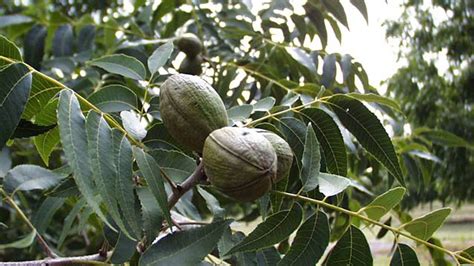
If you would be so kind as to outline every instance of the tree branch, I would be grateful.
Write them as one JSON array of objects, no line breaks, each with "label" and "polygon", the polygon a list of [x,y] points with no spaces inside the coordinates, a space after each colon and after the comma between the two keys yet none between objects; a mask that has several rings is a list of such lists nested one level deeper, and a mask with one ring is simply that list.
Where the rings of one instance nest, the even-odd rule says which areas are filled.
[{"label": "tree branch", "polygon": [[194,171],[182,184],[178,184],[175,191],[174,189],[173,192],[169,197],[168,200],[168,205],[170,209],[171,209],[184,194],[191,189],[196,185],[202,181],[204,180],[205,176],[203,166],[203,162],[201,161]]},{"label": "tree branch", "polygon": [[73,257],[53,258],[48,258],[41,260],[28,261],[14,262],[6,262],[0,263],[4,266],[32,265],[55,265],[78,264],[85,264],[100,265],[104,265],[104,263],[113,252],[108,252],[105,256],[99,253],[97,254],[82,256]]}]

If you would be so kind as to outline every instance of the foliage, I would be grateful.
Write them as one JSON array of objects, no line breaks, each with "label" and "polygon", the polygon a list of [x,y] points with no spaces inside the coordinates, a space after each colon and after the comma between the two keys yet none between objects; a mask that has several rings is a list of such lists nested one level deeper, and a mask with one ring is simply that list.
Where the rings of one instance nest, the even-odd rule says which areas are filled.
[{"label": "foliage", "polygon": [[[431,134],[423,130],[415,130],[411,136],[419,146],[409,154],[404,155],[403,161],[411,170],[408,178],[418,180],[422,188],[412,187],[409,204],[413,205],[423,201],[461,202],[474,199],[474,188],[471,181],[474,177],[474,154],[472,144],[474,140],[474,116],[473,110],[474,96],[472,88],[474,73],[473,63],[474,47],[474,20],[472,14],[474,6],[472,1],[457,0],[453,1],[427,1],[404,1],[402,6],[403,12],[398,20],[386,22],[386,35],[399,43],[399,58],[404,64],[388,81],[388,93],[399,101],[406,119],[401,119],[401,124],[410,123],[412,128],[427,127],[441,131],[436,134]],[[453,134],[471,143],[466,145],[452,142]],[[431,150],[434,156],[424,156],[425,149]],[[426,181],[426,176],[432,177]]]},{"label": "foliage", "polygon": [[[87,263],[101,261],[145,265],[158,263],[184,265],[202,262],[271,265],[333,263],[372,264],[372,254],[360,226],[373,225],[395,234],[398,247],[392,261],[416,261],[416,256],[401,238],[408,238],[430,249],[438,261],[444,261],[446,254],[459,261],[473,262],[468,249],[456,252],[444,249],[432,236],[449,215],[449,209],[441,209],[413,220],[398,204],[413,181],[404,179],[407,168],[400,160],[421,146],[414,140],[392,141],[379,115],[395,118],[399,108],[395,101],[377,94],[361,65],[349,55],[329,54],[324,50],[329,29],[340,37],[340,26],[348,27],[345,8],[338,0],[311,0],[298,8],[287,1],[273,1],[253,9],[250,1],[217,1],[205,3],[165,0],[158,3],[137,0],[129,8],[115,1],[40,2],[33,7],[7,0],[0,10],[0,123],[0,167],[2,202],[0,206],[1,258],[6,261],[48,258],[31,263]],[[295,155],[289,177],[274,185],[274,189],[255,202],[241,203],[227,198],[207,183],[200,156],[176,142],[163,124],[159,110],[159,88],[169,75],[175,73],[184,55],[173,46],[173,40],[186,32],[194,32],[203,41],[204,71],[202,78],[208,81],[222,98],[229,112],[229,126],[256,127],[272,131],[286,139]],[[248,236],[235,230],[235,224],[258,219],[262,222]],[[446,133],[424,129],[421,134],[431,134],[465,146],[469,144]],[[353,4],[367,20],[367,11],[363,0],[351,0]],[[386,216],[401,223],[399,227],[381,223],[379,219]],[[337,242],[329,253],[325,254],[330,242]],[[423,156],[432,156],[427,149],[422,149]]]}]

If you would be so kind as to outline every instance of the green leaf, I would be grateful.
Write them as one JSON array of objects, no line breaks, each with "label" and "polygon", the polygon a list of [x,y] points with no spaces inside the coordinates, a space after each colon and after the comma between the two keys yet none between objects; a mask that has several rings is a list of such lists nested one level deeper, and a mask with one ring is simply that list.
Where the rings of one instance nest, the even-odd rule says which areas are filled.
[{"label": "green leaf", "polygon": [[78,189],[85,198],[88,204],[94,211],[110,228],[114,228],[107,220],[99,206],[100,202],[96,196],[97,192],[93,179],[93,174],[90,167],[91,161],[88,152],[87,136],[85,126],[85,120],[78,101],[73,91],[68,89],[61,91],[58,109],[58,124],[60,133],[60,137],[64,152],[68,164],[73,171],[73,177]]},{"label": "green leaf", "polygon": [[319,187],[319,191],[327,197],[336,195],[340,193],[346,189],[347,187],[351,185],[351,181],[348,178],[336,175],[325,173],[320,173],[318,179]]},{"label": "green leaf", "polygon": [[249,118],[251,114],[253,111],[253,106],[249,104],[243,104],[245,105],[235,106],[227,110],[228,119],[229,119],[232,121],[242,121]]},{"label": "green leaf", "polygon": [[442,226],[445,220],[451,212],[451,208],[443,208],[436,210],[425,215],[415,219],[401,226],[401,227],[407,231],[412,235],[423,240],[428,240],[432,236],[434,232]]},{"label": "green leaf", "polygon": [[294,118],[282,118],[280,120],[279,127],[285,138],[288,143],[293,151],[297,159],[296,162],[300,168],[301,166],[302,155],[304,150],[305,144],[305,139],[307,128],[305,124],[301,121]]},{"label": "green leaf", "polygon": [[130,259],[136,251],[136,248],[137,242],[130,239],[122,232],[120,232],[118,239],[113,250],[113,253],[110,259],[110,263],[111,262],[114,264],[121,264],[129,261]]},{"label": "green leaf", "polygon": [[339,0],[321,0],[321,1],[328,11],[340,22],[347,28],[349,29],[349,28],[346,15],[343,7]]},{"label": "green leaf", "polygon": [[207,255],[213,250],[223,233],[225,228],[227,228],[231,221],[227,220],[222,220],[202,227],[183,231],[179,231],[168,235],[160,240],[145,251],[140,259],[139,264],[140,266],[151,265],[195,265],[200,263],[206,255]]},{"label": "green leaf", "polygon": [[32,21],[32,18],[24,15],[18,14],[15,14],[11,15],[2,15],[0,18],[0,28],[8,27],[11,26],[15,25],[28,23]]},{"label": "green leaf", "polygon": [[18,138],[27,138],[39,135],[44,133],[55,127],[56,125],[41,126],[41,125],[34,124],[30,121],[21,119],[16,128],[12,136],[11,135],[11,139]]},{"label": "green leaf", "polygon": [[0,177],[5,177],[6,173],[11,169],[12,165],[12,159],[10,154],[10,150],[6,147],[5,147],[1,150],[0,151]]},{"label": "green leaf", "polygon": [[31,66],[37,70],[40,70],[43,59],[45,47],[45,41],[47,34],[47,30],[45,26],[39,25],[34,25],[26,35],[25,38],[23,50],[24,52],[24,61]]},{"label": "green leaf", "polygon": [[115,197],[116,193],[115,183],[118,176],[114,154],[115,154],[112,138],[112,131],[103,117],[103,116],[94,111],[90,111],[86,118],[86,124],[85,124],[87,136],[88,148],[91,164],[91,168],[96,186],[102,199],[109,213],[115,222],[122,231],[128,234],[127,230],[121,218],[116,199]]},{"label": "green leaf", "polygon": [[328,37],[326,28],[324,20],[324,16],[319,10],[315,8],[308,2],[307,2],[304,7],[307,15],[314,26],[315,26],[318,33],[318,37],[320,38],[323,49],[327,46],[327,41]]},{"label": "green leaf", "polygon": [[324,59],[323,70],[321,80],[321,84],[327,88],[331,88],[334,83],[336,75],[336,55],[334,54],[327,54]]},{"label": "green leaf", "polygon": [[9,171],[7,173],[3,183],[5,190],[13,194],[17,191],[44,190],[48,189],[58,184],[65,176],[55,173],[49,170],[35,165],[23,164],[15,167]]},{"label": "green leaf", "polygon": [[159,167],[155,160],[150,155],[146,153],[141,149],[134,146],[133,149],[133,153],[138,165],[140,170],[145,178],[152,193],[161,209],[161,211],[169,225],[173,224],[171,217],[170,211],[167,200],[167,196],[164,185],[164,181]]},{"label": "green leaf", "polygon": [[367,215],[370,218],[378,221],[381,217],[387,213],[397,205],[403,198],[407,189],[401,187],[397,187],[391,189],[375,198],[372,202],[358,212],[364,211]]},{"label": "green leaf", "polygon": [[192,158],[185,154],[179,151],[175,150],[152,149],[149,153],[155,160],[159,166],[161,170],[167,174],[174,181],[179,183],[184,181],[189,175],[191,175],[196,167],[196,161]]},{"label": "green leaf", "polygon": [[369,245],[363,233],[357,228],[351,225],[347,230],[342,237],[336,244],[329,254],[324,263],[324,265],[352,265],[357,266],[361,265],[366,265],[370,266],[373,265],[373,260]]},{"label": "green leaf", "polygon": [[39,154],[46,166],[49,166],[49,158],[55,147],[56,147],[60,140],[58,127],[55,127],[49,131],[44,134],[34,137],[33,140],[35,146]]},{"label": "green leaf", "polygon": [[367,109],[361,102],[350,97],[342,95],[338,95],[330,98],[328,102],[344,126],[356,137],[360,144],[382,164],[386,167],[391,174],[395,176],[399,183],[404,186],[405,185],[402,172],[399,164],[398,159],[391,141],[383,126],[374,114]]},{"label": "green leaf", "polygon": [[[257,259],[257,265],[262,265],[268,266],[277,265],[278,263],[281,259],[279,253],[276,249],[275,247],[271,247],[259,251],[256,253]],[[252,254],[250,253],[245,253],[248,254]]]},{"label": "green leaf", "polygon": [[99,67],[111,73],[117,74],[125,77],[137,80],[144,80],[146,76],[146,69],[140,61],[133,57],[122,54],[116,54],[114,55],[107,55],[92,61],[91,65]]},{"label": "green leaf", "polygon": [[124,134],[117,129],[113,129],[112,133],[114,150],[114,157],[116,169],[115,192],[114,194],[124,221],[131,230],[133,236],[138,240],[141,236],[141,218],[140,214],[137,210],[138,203],[137,198],[134,192],[133,171],[133,157],[132,146]]},{"label": "green leaf", "polygon": [[[52,100],[62,88],[57,84],[38,73],[33,72],[32,77],[32,83],[30,96],[26,105],[25,110],[23,114],[23,118],[29,120],[35,118],[35,123],[42,125],[47,125],[55,123],[56,119],[54,117],[54,121],[50,121],[49,112],[47,118],[44,113],[42,120],[39,117],[43,111],[43,109],[47,109],[49,105],[54,104],[54,99]],[[39,119],[36,119],[37,115]],[[44,124],[47,122],[49,124]],[[56,111],[56,108],[53,109]]]},{"label": "green leaf", "polygon": [[327,168],[331,173],[343,176],[347,175],[347,158],[345,145],[339,128],[330,115],[318,108],[309,108],[302,110],[300,114],[302,115],[305,122],[311,122],[312,125],[323,151],[323,157]]},{"label": "green leaf", "polygon": [[[472,246],[468,248],[458,252],[457,253],[465,258],[470,260],[474,260],[474,246]],[[463,260],[459,260],[460,263],[468,263],[467,261]]]},{"label": "green leaf", "polygon": [[400,242],[397,246],[396,250],[390,262],[390,266],[400,266],[398,265],[407,266],[419,266],[420,264],[418,260],[417,256],[414,250],[409,246],[405,244],[401,243]]},{"label": "green leaf", "polygon": [[239,252],[252,251],[258,250],[269,247],[286,239],[297,229],[301,221],[303,212],[301,206],[296,202],[291,209],[278,212],[268,217],[265,221],[261,223],[242,241],[231,249],[228,254]]},{"label": "green leaf", "polygon": [[261,99],[253,104],[253,111],[261,111],[265,112],[270,110],[275,104],[276,101],[274,97],[268,97]]},{"label": "green leaf", "polygon": [[277,265],[315,265],[323,255],[329,243],[329,238],[330,230],[327,216],[323,212],[319,211],[309,217],[301,226],[298,230],[290,248],[283,259]]},{"label": "green leaf", "polygon": [[20,239],[10,243],[4,244],[0,244],[0,249],[3,250],[9,248],[23,249],[28,247],[33,243],[36,236],[36,231],[34,230],[24,237]]},{"label": "green leaf", "polygon": [[73,54],[74,38],[73,33],[72,26],[68,24],[63,25],[59,26],[55,33],[52,45],[52,51],[54,56],[57,57],[61,57],[70,56]]},{"label": "green leaf", "polygon": [[453,134],[447,131],[441,130],[435,130],[427,128],[419,128],[414,131],[415,134],[423,136],[427,138],[433,142],[437,144],[449,147],[464,147],[474,149],[474,145],[469,143],[464,139]]},{"label": "green leaf", "polygon": [[321,160],[319,143],[310,122],[307,127],[305,140],[305,144],[302,158],[301,162],[302,166],[300,173],[300,178],[302,183],[303,191],[306,192],[310,191],[314,189],[318,186],[318,178],[320,171],[320,160]]},{"label": "green leaf", "polygon": [[162,226],[163,216],[161,211],[157,204],[156,205],[156,200],[150,190],[146,188],[137,188],[137,194],[139,198],[141,206],[143,222],[143,227],[146,239],[154,239],[160,230]]},{"label": "green leaf", "polygon": [[368,14],[366,5],[364,0],[350,0],[350,1],[359,11],[364,17],[367,23],[368,23]]},{"label": "green leaf", "polygon": [[0,149],[2,149],[6,142],[13,134],[20,120],[28,98],[30,93],[32,78],[29,69],[24,64],[18,63],[14,63],[0,70],[0,117]]},{"label": "green leaf", "polygon": [[47,197],[41,204],[39,208],[36,209],[31,221],[34,226],[39,234],[44,234],[48,226],[49,226],[54,215],[64,204],[66,198],[51,197]]},{"label": "green leaf", "polygon": [[156,49],[148,59],[148,67],[151,73],[153,74],[158,71],[158,69],[164,65],[170,57],[173,51],[174,46],[172,41],[168,41],[168,42],[162,45]]},{"label": "green leaf", "polygon": [[371,93],[362,94],[358,93],[349,93],[344,95],[349,96],[358,100],[369,102],[372,102],[384,105],[389,107],[401,113],[403,113],[398,103],[395,101],[389,98],[379,95]]},{"label": "green leaf", "polygon": [[139,104],[139,100],[137,96],[133,91],[126,87],[122,85],[116,84],[105,86],[103,88],[95,92],[89,96],[88,100],[97,107],[103,112],[119,112],[129,110],[138,109]]},{"label": "green leaf", "polygon": [[14,60],[21,61],[23,60],[19,49],[15,44],[2,35],[0,35],[0,55]]},{"label": "green leaf", "polygon": [[82,208],[85,206],[86,202],[84,198],[82,198],[76,202],[73,207],[64,220],[63,225],[59,239],[57,245],[58,249],[62,246],[66,238],[70,233],[71,235],[71,229],[73,225],[74,221],[79,214]]},{"label": "green leaf", "polygon": [[315,65],[313,61],[309,55],[302,49],[297,47],[286,47],[285,49],[286,51],[292,58],[305,67],[312,73],[316,73],[317,70]]},{"label": "green leaf", "polygon": [[131,135],[138,140],[141,140],[146,137],[147,133],[145,126],[142,122],[138,115],[136,113],[129,111],[122,111],[120,114],[121,120],[122,118],[122,123],[126,131]]}]

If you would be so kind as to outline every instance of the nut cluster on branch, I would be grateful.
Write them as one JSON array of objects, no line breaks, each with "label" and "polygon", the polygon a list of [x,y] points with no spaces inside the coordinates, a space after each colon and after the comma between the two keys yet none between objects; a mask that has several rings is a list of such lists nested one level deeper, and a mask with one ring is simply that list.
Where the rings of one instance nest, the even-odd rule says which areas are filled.
[{"label": "nut cluster on branch", "polygon": [[198,75],[202,74],[202,68],[203,58],[201,53],[203,49],[203,45],[199,38],[195,34],[191,33],[185,33],[176,39],[175,42],[176,45],[179,50],[186,54],[185,59],[181,63],[178,71],[183,74]]}]

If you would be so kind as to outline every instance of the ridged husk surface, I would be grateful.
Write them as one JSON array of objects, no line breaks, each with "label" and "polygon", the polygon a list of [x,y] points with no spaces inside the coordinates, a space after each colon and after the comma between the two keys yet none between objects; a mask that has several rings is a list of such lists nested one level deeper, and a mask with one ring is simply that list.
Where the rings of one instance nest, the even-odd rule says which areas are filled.
[{"label": "ridged husk surface", "polygon": [[200,75],[202,72],[202,63],[203,61],[202,56],[198,55],[197,56],[193,58],[186,56],[182,62],[181,63],[178,72],[180,73],[194,75]]},{"label": "ridged husk surface", "polygon": [[276,152],[278,161],[277,166],[277,173],[275,178],[274,183],[276,183],[281,180],[288,177],[292,165],[293,159],[293,153],[291,148],[287,142],[282,138],[276,134],[272,132],[266,130],[260,129],[256,130],[265,137],[272,145]]},{"label": "ridged husk surface", "polygon": [[183,52],[189,57],[193,58],[200,54],[203,48],[202,43],[198,37],[195,34],[191,33],[185,33],[176,39],[175,43],[179,50]]},{"label": "ridged husk surface", "polygon": [[245,128],[225,127],[212,132],[206,140],[203,152],[203,159],[205,172],[209,179],[212,185],[228,196],[240,201],[252,201],[262,196],[270,190],[277,171],[277,156],[272,145],[265,137],[254,130]]},{"label": "ridged husk surface", "polygon": [[228,123],[226,110],[223,102],[215,90],[205,81],[197,76],[182,74],[176,74],[169,77],[162,85],[160,89],[160,108],[161,116],[165,126],[172,136],[180,143],[197,152],[201,152],[205,141],[208,135],[215,130],[227,126]]}]

